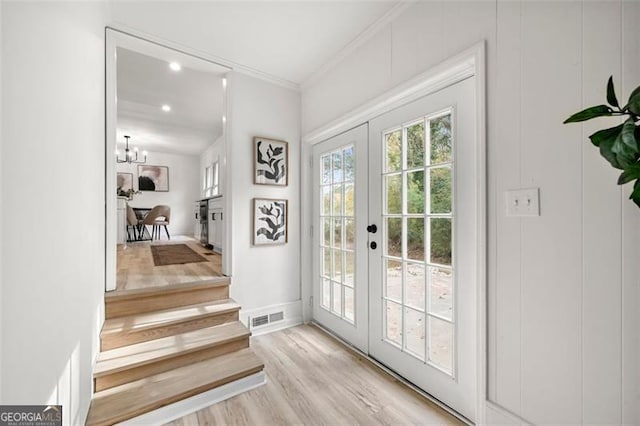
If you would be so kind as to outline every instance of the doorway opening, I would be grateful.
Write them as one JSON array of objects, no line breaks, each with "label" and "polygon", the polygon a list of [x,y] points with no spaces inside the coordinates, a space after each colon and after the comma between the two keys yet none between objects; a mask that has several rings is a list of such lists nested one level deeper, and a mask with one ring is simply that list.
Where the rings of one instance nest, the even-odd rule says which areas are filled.
[{"label": "doorway opening", "polygon": [[230,274],[230,260],[225,245],[228,230],[224,220],[228,199],[225,189],[226,155],[227,102],[229,87],[227,80],[228,68],[201,58],[107,27],[106,32],[106,228],[107,259],[106,290],[126,291],[207,280]]}]

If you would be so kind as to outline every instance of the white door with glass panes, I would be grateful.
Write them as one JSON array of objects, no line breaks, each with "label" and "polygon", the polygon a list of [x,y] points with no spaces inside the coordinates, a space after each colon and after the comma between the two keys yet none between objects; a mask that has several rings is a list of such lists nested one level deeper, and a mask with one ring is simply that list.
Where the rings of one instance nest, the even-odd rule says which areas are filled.
[{"label": "white door with glass panes", "polygon": [[368,308],[367,212],[368,205],[367,198],[367,124],[356,128],[313,146],[313,209],[314,213],[313,230],[313,262],[314,292],[313,298],[314,320],[364,352],[368,351]]},{"label": "white door with glass panes", "polygon": [[377,249],[369,248],[370,298],[369,354],[473,422],[476,418],[476,308],[478,207],[476,185],[478,152],[476,145],[475,78],[471,77],[369,121],[369,219],[380,230],[368,238],[377,244]]}]

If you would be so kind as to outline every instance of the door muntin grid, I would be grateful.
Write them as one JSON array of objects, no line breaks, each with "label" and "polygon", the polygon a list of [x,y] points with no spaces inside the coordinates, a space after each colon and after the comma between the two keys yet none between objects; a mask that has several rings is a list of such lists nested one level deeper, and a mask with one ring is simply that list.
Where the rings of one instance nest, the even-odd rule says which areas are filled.
[{"label": "door muntin grid", "polygon": [[450,376],[455,378],[455,291],[453,247],[454,213],[454,195],[453,174],[454,166],[453,107],[432,115],[420,118],[383,132],[383,171],[382,175],[383,201],[383,272],[383,339],[400,350],[432,366]]},{"label": "door muntin grid", "polygon": [[355,202],[355,148],[353,144],[349,144],[325,153],[320,156],[320,203],[321,207],[320,216],[321,237],[320,242],[320,272],[321,294],[320,307],[354,325],[356,316],[355,307],[355,273]]}]

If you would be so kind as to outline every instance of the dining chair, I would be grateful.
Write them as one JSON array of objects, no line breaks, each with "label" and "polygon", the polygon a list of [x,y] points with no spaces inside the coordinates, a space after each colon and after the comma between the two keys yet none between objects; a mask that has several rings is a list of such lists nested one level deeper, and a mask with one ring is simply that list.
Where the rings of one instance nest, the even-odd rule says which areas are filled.
[{"label": "dining chair", "polygon": [[167,236],[170,241],[170,235],[167,226],[169,225],[170,221],[171,210],[169,206],[163,205],[156,205],[149,212],[142,221],[142,226],[152,226],[152,239],[160,238],[160,227],[164,227]]}]

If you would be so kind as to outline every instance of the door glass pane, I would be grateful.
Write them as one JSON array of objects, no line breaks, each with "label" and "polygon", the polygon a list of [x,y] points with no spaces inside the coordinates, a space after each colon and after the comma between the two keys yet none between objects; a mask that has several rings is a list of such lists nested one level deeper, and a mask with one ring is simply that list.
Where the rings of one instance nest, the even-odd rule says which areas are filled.
[{"label": "door glass pane", "polygon": [[331,186],[324,186],[321,188],[322,194],[322,213],[323,215],[327,215],[331,214]]},{"label": "door glass pane", "polygon": [[333,185],[333,203],[332,214],[338,216],[342,215],[342,195],[343,187],[342,183],[337,185]]},{"label": "door glass pane", "polygon": [[333,227],[334,231],[334,239],[333,246],[337,248],[342,248],[342,219],[340,218],[336,218],[338,219],[334,219]]},{"label": "door glass pane", "polygon": [[323,265],[322,270],[322,275],[327,277],[331,277],[331,249],[327,248],[321,248],[322,261]]},{"label": "door glass pane", "polygon": [[385,177],[385,189],[386,207],[387,205],[386,212],[388,214],[402,214],[402,174],[396,174],[394,175],[390,175]]},{"label": "door glass pane", "polygon": [[405,348],[413,353],[423,360],[425,356],[425,314],[406,307],[405,312],[405,319],[406,337]]},{"label": "door glass pane", "polygon": [[333,177],[333,183],[343,182],[342,156],[341,151],[333,153],[332,157]]},{"label": "door glass pane", "polygon": [[352,219],[345,219],[345,248],[351,250],[355,250],[355,221]]},{"label": "door glass pane", "polygon": [[332,221],[328,218],[323,218],[322,220],[322,224],[323,228],[322,233],[323,236],[322,243],[323,246],[330,246],[331,244],[331,234],[332,232],[331,227],[331,223]]},{"label": "door glass pane", "polygon": [[424,129],[424,121],[419,122],[419,123],[412,125],[407,128],[407,168],[412,169],[410,168],[420,167],[425,164],[425,149],[424,138],[425,134]]},{"label": "door glass pane", "polygon": [[397,130],[397,131],[390,133],[385,136],[385,150],[386,164],[385,171],[388,172],[397,171],[401,169],[402,159],[402,130]]},{"label": "door glass pane", "polygon": [[425,293],[426,285],[425,268],[424,264],[410,262],[406,264],[406,296],[405,294],[406,305],[421,311],[425,311]]},{"label": "door glass pane", "polygon": [[342,252],[338,250],[332,249],[333,265],[333,272],[332,279],[340,283],[342,282]]},{"label": "door glass pane", "polygon": [[342,317],[342,287],[338,282],[333,282],[332,307],[333,312]]},{"label": "door glass pane", "polygon": [[429,262],[442,265],[451,265],[452,247],[451,249],[452,237],[451,231],[452,229],[451,219],[447,218],[432,218],[430,221],[430,238],[431,248],[430,246],[431,258]]},{"label": "door glass pane", "polygon": [[407,219],[407,258],[409,259],[423,261],[425,260],[424,251],[425,253],[424,236],[424,217],[417,218],[411,217]]},{"label": "door glass pane", "polygon": [[344,204],[345,206],[344,215],[347,216],[353,217],[355,213],[355,191],[353,183],[349,183],[344,186],[345,195],[344,193]]},{"label": "door glass pane", "polygon": [[425,210],[425,200],[424,171],[422,170],[407,173],[407,212],[410,214],[422,214]]},{"label": "door glass pane", "polygon": [[331,281],[328,279],[322,279],[322,300],[321,302],[322,306],[326,308],[326,309],[330,309],[331,295]]},{"label": "door glass pane", "polygon": [[451,167],[439,167],[430,169],[430,212],[433,214],[444,214],[451,213],[451,202],[452,196]]},{"label": "door glass pane", "polygon": [[452,160],[451,113],[444,116],[430,120],[430,142],[431,164],[436,164],[453,161]]},{"label": "door glass pane", "polygon": [[353,287],[355,283],[355,252],[345,252],[345,263],[344,268],[345,272],[344,279],[344,284],[348,286]]},{"label": "door glass pane", "polygon": [[343,150],[344,175],[344,182],[353,182],[355,179],[355,170],[354,161],[355,159],[353,146],[349,146]]},{"label": "door glass pane", "polygon": [[451,375],[453,371],[453,346],[454,336],[452,324],[433,317],[429,317],[429,361]]},{"label": "door glass pane", "polygon": [[453,289],[452,272],[450,268],[434,267],[429,267],[430,297],[429,308],[429,312],[451,320],[453,320]]},{"label": "door glass pane", "polygon": [[402,262],[389,259],[385,259],[385,267],[386,273],[385,282],[385,288],[386,286],[385,296],[388,298],[401,303],[402,299],[402,272],[403,274],[402,266]]},{"label": "door glass pane", "polygon": [[402,256],[402,218],[387,218],[385,221],[386,232],[387,240],[385,246],[386,251],[385,252],[386,255],[400,257]]},{"label": "door glass pane", "polygon": [[328,156],[323,156],[321,160],[322,168],[321,183],[324,184],[330,184],[331,182],[332,173],[331,168],[331,158]]},{"label": "door glass pane", "polygon": [[354,321],[355,318],[354,313],[354,288],[344,287],[344,311],[345,318],[350,319],[348,320]]},{"label": "door glass pane", "polygon": [[395,343],[402,346],[402,307],[400,304],[389,301],[386,301],[386,339]]}]

